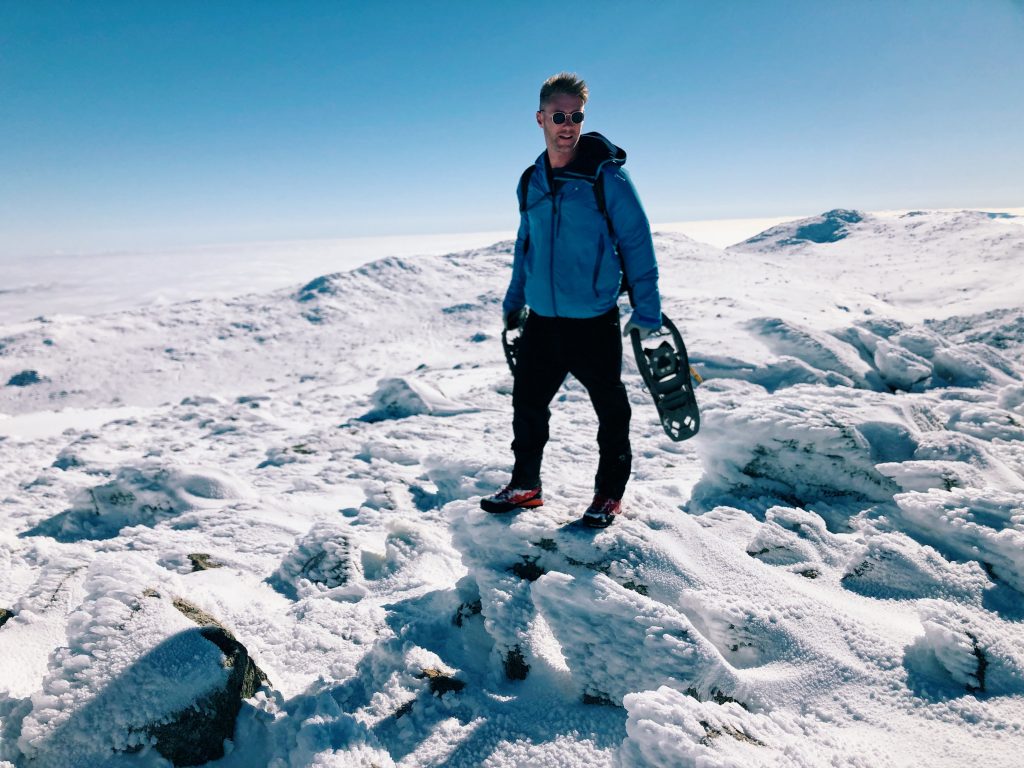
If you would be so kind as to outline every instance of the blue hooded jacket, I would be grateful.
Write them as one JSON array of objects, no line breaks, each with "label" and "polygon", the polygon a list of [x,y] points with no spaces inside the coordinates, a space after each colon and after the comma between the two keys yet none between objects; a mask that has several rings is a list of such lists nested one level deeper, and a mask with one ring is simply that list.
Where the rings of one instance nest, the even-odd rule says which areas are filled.
[{"label": "blue hooded jacket", "polygon": [[[623,166],[627,154],[598,133],[582,134],[569,176],[556,195],[552,193],[546,151],[539,156],[529,182],[516,241],[512,277],[502,307],[506,314],[528,305],[535,313],[550,317],[587,318],[604,314],[616,304],[620,289],[623,265],[635,304],[632,320],[638,325],[657,328],[662,324],[656,259],[649,224],[633,184]],[[595,198],[594,184],[599,175],[603,176],[605,207],[615,235],[615,243]]]}]

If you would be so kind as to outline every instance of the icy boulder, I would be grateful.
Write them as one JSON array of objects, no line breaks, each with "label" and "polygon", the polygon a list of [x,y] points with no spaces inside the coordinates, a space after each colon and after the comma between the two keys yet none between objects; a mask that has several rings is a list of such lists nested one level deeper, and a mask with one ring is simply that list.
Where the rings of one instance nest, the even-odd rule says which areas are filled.
[{"label": "icy boulder", "polygon": [[741,766],[766,766],[796,768],[813,768],[817,766],[846,766],[889,765],[888,758],[871,750],[844,744],[833,737],[826,737],[813,718],[805,718],[788,713],[757,714],[746,711],[736,703],[701,702],[669,687],[628,694],[622,702],[628,713],[626,725],[627,735],[617,757],[622,768],[645,768],[649,766],[673,766],[677,768],[731,768]]},{"label": "icy boulder", "polygon": [[664,684],[683,691],[734,690],[736,683],[716,648],[700,634],[684,614],[672,608],[619,585],[601,574],[575,577],[552,571],[534,582],[532,594],[538,610],[544,617],[559,643],[574,680],[584,697],[619,704],[629,692]]},{"label": "icy boulder", "polygon": [[[741,499],[779,500],[796,507],[817,501],[888,501],[900,488],[892,481],[874,468],[879,450],[896,451],[907,438],[896,430],[877,430],[878,416],[888,407],[883,400],[865,393],[852,400],[847,391],[817,386],[797,387],[781,391],[770,399],[750,396],[749,386],[738,382],[715,381],[704,385],[713,385],[718,397],[705,398],[701,458],[706,472],[695,488],[692,499],[703,510],[722,505],[742,506]],[[903,416],[893,411],[891,418],[896,425]]]},{"label": "icy boulder", "polygon": [[32,709],[22,723],[18,747],[34,766],[109,765],[118,753],[154,749],[177,765],[198,765],[224,756],[224,740],[232,738],[242,699],[253,696],[264,679],[241,644],[210,617],[181,599],[171,598],[171,590],[181,586],[174,577],[139,557],[121,553],[99,556],[90,567],[84,584],[85,598],[79,609],[68,618],[67,645],[54,652],[41,692],[31,697]]},{"label": "icy boulder", "polygon": [[372,398],[373,407],[362,419],[373,422],[391,419],[399,419],[417,415],[448,416],[476,412],[480,409],[463,405],[450,400],[441,392],[426,382],[410,378],[390,378],[380,380],[378,387]]},{"label": "icy boulder", "polygon": [[41,383],[46,380],[35,370],[24,370],[10,377],[6,386],[19,387],[25,387],[34,384]]},{"label": "icy boulder", "polygon": [[[924,649],[930,652],[953,681],[971,691],[985,692],[995,695],[1018,695],[1024,692],[1024,645],[1011,624],[981,609],[936,600],[923,602],[920,607],[924,635],[913,648],[917,650]],[[917,654],[910,653],[910,657],[915,658]]]},{"label": "icy boulder", "polygon": [[981,604],[983,595],[990,583],[982,568],[976,563],[957,563],[949,561],[931,547],[923,546],[904,534],[897,532],[868,534],[863,546],[846,563],[841,581],[847,589],[875,598],[892,599],[940,598],[977,605]]},{"label": "icy boulder", "polygon": [[860,356],[857,350],[847,342],[833,335],[817,331],[786,320],[774,317],[762,317],[749,321],[747,328],[759,336],[770,349],[777,354],[795,357],[817,373],[817,381],[835,386],[849,386],[878,389],[876,376],[871,368]]},{"label": "icy boulder", "polygon": [[905,348],[882,339],[878,341],[874,351],[873,362],[881,377],[893,388],[908,391],[923,389],[928,384],[933,372],[929,361]]},{"label": "icy boulder", "polygon": [[940,387],[978,387],[988,384],[1007,385],[1017,380],[1016,365],[1003,353],[988,344],[959,341],[938,331],[944,326],[912,326],[887,318],[872,318],[841,329],[833,330],[831,335],[851,346],[874,368],[866,376],[876,390],[879,383],[890,390],[919,392]]},{"label": "icy boulder", "polygon": [[347,527],[333,523],[319,523],[300,539],[269,580],[278,590],[292,598],[300,598],[348,587],[355,595],[359,595],[362,576],[360,551]]},{"label": "icy boulder", "polygon": [[49,536],[63,542],[114,538],[125,527],[139,525],[153,526],[159,522],[195,509],[219,505],[226,500],[248,498],[254,494],[245,483],[223,471],[211,468],[193,469],[168,467],[155,463],[148,463],[138,466],[121,467],[112,481],[86,490],[74,499],[69,509],[41,523],[25,534],[31,536]]},{"label": "icy boulder", "polygon": [[976,561],[997,578],[1024,592],[1024,493],[1010,493],[992,489],[955,489],[948,492],[936,490],[898,494],[895,499],[899,510],[893,514],[895,524],[915,538],[954,558]]}]

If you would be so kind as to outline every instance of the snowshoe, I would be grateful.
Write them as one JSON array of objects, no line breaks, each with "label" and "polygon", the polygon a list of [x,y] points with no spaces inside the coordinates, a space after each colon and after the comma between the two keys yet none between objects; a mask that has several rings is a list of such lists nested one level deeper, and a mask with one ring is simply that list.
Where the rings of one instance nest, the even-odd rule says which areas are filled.
[{"label": "snowshoe", "polygon": [[636,330],[631,331],[631,340],[637,364],[646,387],[652,396],[666,434],[674,441],[685,440],[697,434],[700,424],[700,415],[694,392],[687,352],[681,335],[673,322],[663,313],[662,328],[644,341],[655,343],[660,342],[657,347],[644,347]]},{"label": "snowshoe", "polygon": [[518,349],[522,334],[522,328],[511,330],[503,330],[502,335],[502,344],[507,363],[514,379],[515,371],[518,358]]}]

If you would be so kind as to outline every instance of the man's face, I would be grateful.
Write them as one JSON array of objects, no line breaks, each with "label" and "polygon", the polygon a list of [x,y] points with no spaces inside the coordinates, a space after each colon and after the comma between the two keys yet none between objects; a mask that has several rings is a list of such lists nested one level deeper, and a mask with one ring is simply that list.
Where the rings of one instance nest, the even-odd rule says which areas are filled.
[{"label": "man's face", "polygon": [[[569,117],[573,112],[583,111],[584,103],[580,97],[567,94],[555,93],[536,115],[537,122],[544,132],[547,149],[552,158],[567,161],[572,157],[581,134],[582,124],[573,123]],[[552,122],[551,115],[557,112],[564,112],[567,118],[562,124],[556,124]]]}]

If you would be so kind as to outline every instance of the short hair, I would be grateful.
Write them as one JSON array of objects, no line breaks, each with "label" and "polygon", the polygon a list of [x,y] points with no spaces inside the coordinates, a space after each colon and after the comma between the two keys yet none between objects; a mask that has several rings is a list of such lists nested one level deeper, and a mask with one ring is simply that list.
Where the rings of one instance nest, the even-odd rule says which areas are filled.
[{"label": "short hair", "polygon": [[579,97],[585,105],[589,95],[589,91],[585,81],[575,73],[562,72],[548,78],[543,84],[540,91],[539,107],[542,111],[546,103],[556,94],[564,94]]}]

